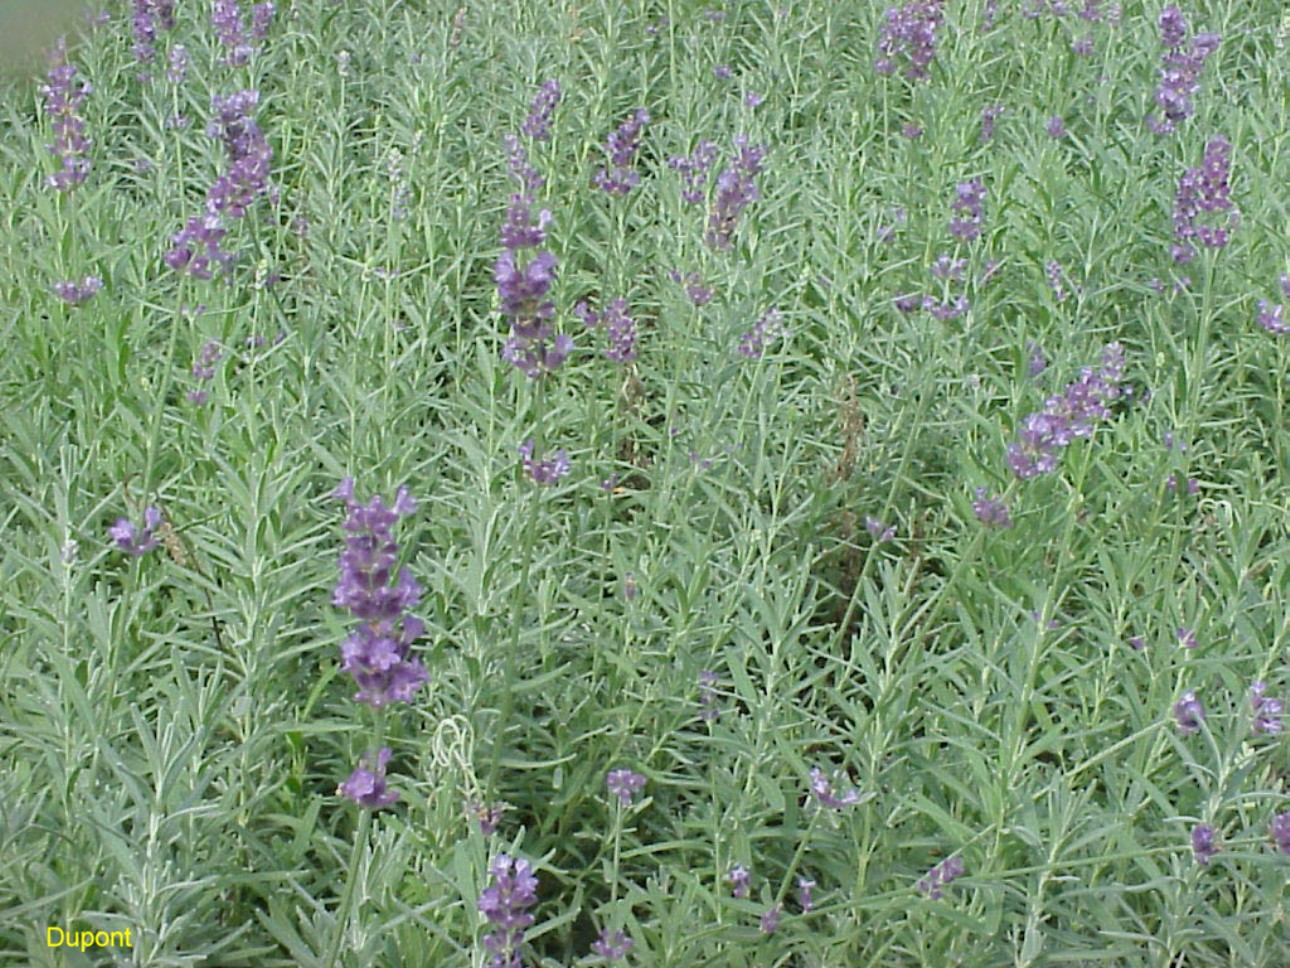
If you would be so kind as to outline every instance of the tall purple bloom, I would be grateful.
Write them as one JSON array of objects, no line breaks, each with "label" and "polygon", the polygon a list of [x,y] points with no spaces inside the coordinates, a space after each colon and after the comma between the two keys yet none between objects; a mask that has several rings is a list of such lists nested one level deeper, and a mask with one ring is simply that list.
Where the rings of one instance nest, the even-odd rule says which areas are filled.
[{"label": "tall purple bloom", "polygon": [[354,699],[379,708],[391,702],[408,702],[429,677],[417,658],[408,658],[409,645],[425,631],[422,621],[405,613],[419,603],[421,588],[406,567],[400,569],[394,584],[390,585],[399,550],[393,538],[393,527],[400,518],[414,512],[417,506],[405,487],[400,488],[391,508],[376,496],[365,506],[354,500],[354,479],[347,476],[332,495],[345,501],[348,510],[346,548],[340,557],[340,578],[334,590],[333,605],[348,609],[361,624],[341,645],[342,671],[352,673],[359,690]]},{"label": "tall purple bloom", "polygon": [[634,320],[628,315],[628,305],[625,299],[618,298],[612,301],[601,314],[589,309],[585,301],[577,304],[574,310],[575,314],[590,328],[605,325],[610,346],[603,351],[605,357],[613,362],[624,364],[631,362],[636,358],[635,342],[636,338],[636,328]]},{"label": "tall purple bloom", "polygon": [[915,884],[918,890],[931,900],[939,900],[943,895],[943,888],[948,887],[951,883],[965,872],[965,864],[961,857],[956,855],[936,865],[922,878]]},{"label": "tall purple bloom", "polygon": [[385,776],[385,768],[392,754],[390,747],[383,747],[374,755],[364,756],[349,778],[338,786],[337,794],[352,800],[360,806],[372,810],[380,809],[398,800],[399,792],[388,789]]},{"label": "tall purple bloom", "polygon": [[1256,734],[1261,733],[1271,735],[1279,734],[1283,728],[1281,717],[1284,711],[1284,704],[1282,700],[1265,695],[1267,688],[1266,683],[1261,680],[1253,683],[1249,691],[1249,700],[1252,716],[1252,731]]},{"label": "tall purple bloom", "polygon": [[55,282],[51,287],[55,295],[70,305],[75,306],[83,304],[95,296],[103,287],[103,281],[97,276],[86,276],[79,283],[75,280],[70,280]]},{"label": "tall purple bloom", "polygon": [[950,221],[949,231],[951,235],[964,241],[973,241],[980,237],[983,213],[983,203],[987,192],[982,179],[977,178],[956,185],[956,197],[950,208],[954,214]]},{"label": "tall purple bloom", "polygon": [[67,62],[66,38],[60,37],[50,54],[51,67],[47,76],[47,83],[41,86],[45,112],[50,119],[55,142],[47,147],[59,163],[61,169],[47,179],[49,186],[59,191],[68,191],[84,182],[92,165],[87,155],[91,142],[85,135],[85,122],[80,113],[84,100],[94,90],[87,81],[76,82],[77,69]]},{"label": "tall purple bloom", "polygon": [[[557,261],[554,255],[540,248],[546,240],[546,226],[552,218],[550,211],[542,210],[534,217],[535,194],[544,181],[528,162],[527,153],[515,135],[508,134],[505,139],[511,173],[520,182],[520,190],[512,194],[501,236],[503,251],[495,264],[494,275],[497,284],[501,313],[510,320],[511,334],[502,351],[502,357],[530,378],[535,379],[558,368],[573,349],[573,339],[565,334],[556,335],[551,321],[554,316],[554,304],[547,296],[554,280]],[[526,261],[520,260],[526,249],[539,249]]]},{"label": "tall purple bloom", "polygon": [[827,809],[837,812],[861,802],[861,794],[857,788],[852,787],[840,795],[834,788],[833,784],[823,773],[819,768],[813,768],[810,772],[810,794],[819,809]]},{"label": "tall purple bloom", "polygon": [[798,902],[803,914],[809,913],[814,908],[814,902],[812,891],[816,884],[814,880],[803,877],[799,877],[797,881],[798,889]]},{"label": "tall purple bloom", "polygon": [[545,142],[550,140],[550,124],[554,109],[562,97],[561,86],[557,80],[551,79],[542,84],[533,102],[529,113],[520,128],[521,132],[532,139]]},{"label": "tall purple bloom", "polygon": [[609,135],[606,150],[612,169],[601,167],[594,179],[594,185],[611,195],[626,195],[640,182],[640,176],[632,166],[639,148],[642,129],[651,119],[646,109],[638,109],[632,118],[622,124],[616,131]]},{"label": "tall purple bloom", "polygon": [[535,442],[531,437],[517,448],[522,458],[522,466],[533,482],[540,485],[553,485],[571,471],[571,464],[564,449],[557,450],[552,458],[534,459]]},{"label": "tall purple bloom", "polygon": [[1219,848],[1216,842],[1216,830],[1210,825],[1201,824],[1194,827],[1191,834],[1191,841],[1195,862],[1202,866],[1207,866],[1213,856],[1219,852]]},{"label": "tall purple bloom", "polygon": [[1101,368],[1086,367],[1078,380],[1067,385],[1062,393],[1049,398],[1043,411],[1030,414],[1023,420],[1019,443],[1009,445],[1006,458],[1015,475],[1021,479],[1028,479],[1055,470],[1061,450],[1077,437],[1091,437],[1095,422],[1111,417],[1109,403],[1120,396],[1124,362],[1122,345],[1113,342],[1103,349]]},{"label": "tall purple bloom", "polygon": [[621,930],[612,931],[605,929],[600,932],[599,938],[590,945],[592,953],[607,962],[613,962],[623,959],[634,946],[634,941]]},{"label": "tall purple bloom", "polygon": [[[1180,179],[1175,201],[1173,220],[1176,242],[1171,251],[1176,263],[1185,264],[1192,260],[1197,252],[1191,242],[1198,240],[1207,247],[1220,248],[1227,245],[1230,231],[1239,223],[1239,213],[1233,211],[1229,185],[1231,144],[1220,136],[1207,143],[1201,166],[1187,170]],[[1200,222],[1202,214],[1228,213],[1223,224],[1213,225]]]},{"label": "tall purple bloom", "polygon": [[1270,825],[1269,831],[1271,839],[1275,847],[1283,854],[1290,855],[1290,812],[1276,814]]},{"label": "tall purple bloom", "polygon": [[1177,727],[1181,733],[1186,734],[1197,731],[1206,716],[1204,709],[1195,692],[1190,690],[1182,693],[1181,697],[1174,707],[1174,713]]},{"label": "tall purple bloom", "polygon": [[784,332],[779,311],[774,306],[765,311],[750,330],[740,336],[736,350],[747,359],[760,359],[767,345]]},{"label": "tall purple bloom", "polygon": [[1014,526],[1006,503],[995,497],[987,495],[985,487],[979,487],[974,490],[975,499],[972,503],[972,509],[978,520],[984,525],[1002,529]]},{"label": "tall purple bloom", "polygon": [[1177,6],[1169,6],[1161,13],[1158,23],[1162,44],[1166,49],[1163,55],[1160,82],[1155,94],[1155,103],[1160,112],[1147,115],[1146,124],[1156,134],[1172,134],[1178,124],[1195,113],[1192,98],[1199,89],[1199,77],[1209,56],[1216,50],[1222,38],[1212,33],[1196,35],[1187,43],[1187,24],[1184,16]]},{"label": "tall purple bloom", "polygon": [[762,170],[762,163],[767,149],[767,145],[751,146],[746,135],[740,134],[734,138],[735,157],[717,179],[717,193],[710,211],[705,241],[710,248],[720,251],[732,249],[731,238],[741,214],[748,204],[761,198],[754,179]]},{"label": "tall purple bloom", "polygon": [[763,934],[769,935],[775,933],[778,928],[782,915],[782,904],[776,904],[763,912],[759,919],[760,929]]},{"label": "tall purple bloom", "polygon": [[876,72],[883,75],[890,75],[896,72],[900,61],[904,62],[903,75],[910,80],[926,79],[929,75],[928,69],[936,53],[936,31],[943,18],[942,0],[912,0],[899,8],[893,7],[886,10],[878,44],[878,56],[873,64]]},{"label": "tall purple bloom", "polygon": [[630,806],[635,795],[643,789],[646,783],[646,777],[635,773],[628,769],[618,769],[609,772],[607,776],[607,787],[610,793],[618,797],[621,806],[626,807]]},{"label": "tall purple bloom", "polygon": [[534,923],[534,916],[527,910],[537,903],[538,878],[532,873],[531,864],[525,859],[513,859],[505,854],[499,854],[489,867],[492,884],[483,891],[478,901],[478,908],[494,928],[483,940],[484,947],[493,956],[486,964],[486,968],[523,968],[520,951],[526,930]]},{"label": "tall purple bloom", "polygon": [[680,173],[682,178],[682,198],[688,203],[693,204],[702,201],[707,182],[708,173],[717,155],[717,146],[709,141],[701,141],[691,156],[676,156],[669,158],[668,164],[671,169]]},{"label": "tall purple bloom", "polygon": [[147,507],[144,516],[144,526],[141,530],[133,522],[126,518],[119,518],[108,530],[109,537],[115,542],[118,548],[138,558],[159,545],[155,533],[161,526],[163,520],[161,511],[155,507]]},{"label": "tall purple bloom", "polygon": [[738,899],[746,898],[749,894],[751,878],[750,872],[741,864],[735,864],[728,872],[725,879],[732,887],[732,896]]}]

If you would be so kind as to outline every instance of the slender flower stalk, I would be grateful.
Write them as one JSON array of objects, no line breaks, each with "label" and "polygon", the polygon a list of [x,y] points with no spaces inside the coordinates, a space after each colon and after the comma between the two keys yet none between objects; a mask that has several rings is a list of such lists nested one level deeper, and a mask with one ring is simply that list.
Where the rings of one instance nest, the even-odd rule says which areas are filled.
[{"label": "slender flower stalk", "polygon": [[399,570],[394,585],[390,584],[399,551],[391,530],[397,521],[417,508],[406,487],[400,488],[393,506],[388,508],[378,496],[364,506],[354,499],[354,479],[347,476],[332,495],[344,501],[348,510],[346,548],[340,558],[340,577],[333,594],[333,605],[348,609],[361,625],[341,644],[342,670],[351,674],[359,688],[354,700],[380,708],[392,702],[409,702],[428,676],[418,659],[407,657],[411,644],[425,629],[422,621],[405,613],[418,604],[422,589],[405,566]]},{"label": "slender flower stalk", "polygon": [[593,179],[594,185],[609,194],[622,196],[628,194],[640,181],[639,173],[632,167],[639,148],[642,129],[651,119],[646,109],[638,109],[633,116],[608,137],[606,151],[612,168],[601,167]]},{"label": "slender flower stalk", "polygon": [[717,178],[717,195],[710,210],[705,242],[711,248],[720,252],[733,248],[732,237],[741,214],[750,203],[761,197],[755,182],[756,176],[761,173],[767,145],[751,146],[747,135],[741,134],[734,138],[735,157]]},{"label": "slender flower stalk", "polygon": [[[1235,212],[1230,197],[1229,175],[1231,144],[1221,136],[1207,143],[1201,166],[1187,170],[1180,179],[1175,200],[1173,219],[1176,242],[1172,249],[1173,259],[1180,264],[1191,262],[1197,254],[1192,242],[1197,241],[1210,248],[1222,248],[1228,244],[1229,234],[1239,223],[1239,213]],[[1206,224],[1200,220],[1203,214],[1228,213],[1223,224]]]},{"label": "slender flower stalk", "polygon": [[936,32],[943,19],[942,0],[912,0],[899,8],[893,7],[886,10],[878,44],[878,56],[874,63],[874,70],[881,75],[891,75],[900,70],[908,80],[925,80],[930,76],[928,70],[936,54]]},{"label": "slender flower stalk", "polygon": [[930,900],[939,900],[943,895],[943,889],[948,886],[961,875],[965,873],[965,864],[961,857],[956,855],[936,865],[921,879],[916,884],[917,889]]},{"label": "slender flower stalk", "polygon": [[1120,385],[1123,373],[1123,347],[1115,342],[1103,349],[1101,368],[1095,370],[1090,367],[1084,369],[1079,380],[1067,385],[1062,394],[1049,398],[1043,411],[1028,415],[1022,423],[1020,442],[1008,446],[1007,459],[1015,475],[1022,480],[1055,471],[1061,450],[1077,437],[1091,437],[1096,422],[1110,418],[1111,412],[1108,404],[1123,394]]},{"label": "slender flower stalk", "polygon": [[1193,96],[1200,90],[1199,77],[1209,56],[1216,50],[1222,40],[1219,34],[1207,33],[1194,36],[1187,43],[1187,22],[1179,7],[1170,5],[1162,12],[1158,21],[1162,44],[1165,48],[1160,73],[1160,81],[1154,100],[1159,112],[1149,114],[1146,120],[1148,128],[1155,134],[1169,134],[1174,132],[1179,124],[1194,114]]},{"label": "slender flower stalk", "polygon": [[483,891],[478,901],[478,908],[494,929],[483,939],[484,948],[492,955],[485,968],[523,968],[521,949],[526,931],[534,922],[534,916],[527,910],[537,903],[538,878],[532,873],[531,864],[525,859],[513,859],[505,854],[499,854],[488,868],[493,883]]},{"label": "slender flower stalk", "polygon": [[87,155],[92,142],[85,135],[85,122],[80,113],[84,102],[93,89],[87,81],[76,82],[77,69],[67,62],[66,39],[60,36],[50,55],[51,66],[47,76],[47,83],[41,86],[45,112],[50,119],[55,141],[46,147],[59,162],[59,170],[47,179],[47,184],[58,191],[68,192],[84,182],[91,168],[91,163]]}]

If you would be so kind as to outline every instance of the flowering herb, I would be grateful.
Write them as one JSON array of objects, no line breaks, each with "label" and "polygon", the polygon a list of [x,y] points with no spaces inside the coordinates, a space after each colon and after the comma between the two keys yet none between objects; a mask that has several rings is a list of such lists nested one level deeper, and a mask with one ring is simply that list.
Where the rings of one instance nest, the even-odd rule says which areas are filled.
[{"label": "flowering herb", "polygon": [[951,235],[963,241],[974,241],[980,237],[983,217],[983,204],[987,190],[982,179],[977,178],[968,182],[956,184],[956,198],[950,207],[954,214],[950,222],[949,231]]},{"label": "flowering herb", "polygon": [[393,803],[399,796],[399,792],[388,789],[385,776],[385,768],[392,754],[389,747],[382,747],[374,756],[370,755],[364,756],[349,778],[338,786],[337,794],[352,800],[361,807],[372,810],[380,809]]},{"label": "flowering herb", "polygon": [[893,7],[886,10],[878,44],[878,56],[874,63],[875,72],[889,76],[900,69],[908,80],[923,80],[929,77],[928,68],[936,55],[936,31],[943,19],[942,0],[912,0],[899,8]]},{"label": "flowering herb", "polygon": [[1195,692],[1190,690],[1182,693],[1181,697],[1174,707],[1174,714],[1177,727],[1181,733],[1188,734],[1197,731],[1206,716],[1204,709]]},{"label": "flowering herb", "polygon": [[524,470],[534,483],[542,485],[554,484],[569,473],[572,467],[564,449],[557,450],[553,457],[540,460],[534,460],[535,442],[531,437],[517,448],[521,456]]},{"label": "flowering herb", "polygon": [[916,884],[917,889],[930,900],[939,900],[943,895],[943,888],[948,887],[951,883],[965,872],[965,864],[961,857],[954,856],[936,865],[922,878]]},{"label": "flowering herb", "polygon": [[825,777],[822,770],[814,767],[810,772],[810,797],[813,798],[818,808],[831,810],[837,812],[860,803],[862,799],[860,792],[857,788],[853,787],[840,795],[835,791],[833,784],[829,779]]},{"label": "flowering herb", "polygon": [[767,935],[774,934],[779,926],[782,914],[782,904],[775,904],[764,912],[759,919],[761,932]]},{"label": "flowering herb", "polygon": [[[1230,199],[1229,173],[1231,144],[1221,136],[1207,143],[1201,166],[1187,170],[1180,179],[1174,205],[1173,220],[1176,242],[1172,249],[1173,259],[1180,264],[1185,264],[1195,259],[1196,251],[1192,243],[1196,239],[1209,248],[1222,248],[1228,244],[1230,231],[1239,223],[1239,214],[1233,211],[1233,205]],[[1223,225],[1212,225],[1199,222],[1202,214],[1229,213]]]},{"label": "flowering herb", "polygon": [[767,345],[784,332],[779,311],[772,307],[765,311],[751,329],[740,336],[736,351],[748,359],[760,359]]},{"label": "flowering herb", "polygon": [[973,512],[979,521],[986,526],[1002,529],[1011,528],[1013,524],[1007,505],[1002,500],[992,496],[987,496],[986,487],[979,487],[974,490],[975,499],[972,503]]},{"label": "flowering herb", "polygon": [[158,541],[155,533],[161,528],[163,518],[160,509],[150,506],[144,512],[144,527],[139,528],[127,518],[118,518],[114,525],[108,529],[109,536],[121,550],[138,557],[157,547]]},{"label": "flowering herb", "polygon": [[359,688],[354,700],[380,708],[392,702],[408,702],[428,677],[418,658],[408,658],[410,646],[425,630],[422,621],[406,613],[418,604],[422,589],[406,567],[400,568],[392,586],[391,581],[399,550],[393,538],[393,527],[399,519],[414,512],[417,506],[405,487],[400,488],[391,508],[376,496],[365,506],[354,499],[354,478],[346,477],[332,495],[345,501],[348,512],[344,527],[348,533],[345,550],[340,557],[340,578],[334,590],[333,605],[348,609],[361,625],[341,644],[342,670],[351,674]]},{"label": "flowering herb", "polygon": [[551,79],[544,82],[535,97],[528,115],[520,127],[521,132],[534,140],[543,142],[550,141],[550,125],[553,113],[562,96],[561,86],[557,80]]},{"label": "flowering herb", "polygon": [[734,138],[735,157],[717,178],[717,193],[710,210],[705,242],[711,249],[725,251],[733,248],[732,237],[740,215],[750,203],[761,197],[755,182],[756,176],[761,173],[767,145],[751,146],[746,135],[740,134]]},{"label": "flowering herb", "polygon": [[750,888],[751,876],[749,871],[741,864],[736,864],[730,869],[725,878],[732,888],[732,895],[737,899],[747,898]]},{"label": "flowering herb", "polygon": [[1257,734],[1277,735],[1283,730],[1281,718],[1284,711],[1284,705],[1282,700],[1265,695],[1267,688],[1266,682],[1260,680],[1253,683],[1249,691],[1249,700],[1252,716],[1252,731]]},{"label": "flowering herb", "polygon": [[799,877],[797,881],[798,891],[798,902],[803,914],[809,913],[813,909],[814,905],[812,891],[816,886],[816,881],[803,877]]},{"label": "flowering herb", "polygon": [[606,151],[612,169],[602,167],[593,180],[596,186],[610,195],[626,195],[640,182],[640,176],[632,166],[640,145],[641,130],[651,120],[647,110],[638,109],[632,118],[622,124],[607,140]]},{"label": "flowering herb", "polygon": [[676,156],[669,159],[668,164],[671,169],[681,174],[683,186],[682,197],[685,202],[693,204],[703,201],[709,171],[717,155],[717,145],[708,141],[701,141],[690,156]]},{"label": "flowering herb", "polygon": [[523,859],[513,859],[505,854],[499,854],[489,867],[492,884],[483,891],[478,901],[478,909],[494,928],[483,940],[484,948],[493,956],[486,964],[486,968],[522,968],[520,952],[526,930],[534,923],[534,916],[527,910],[537,903],[538,879],[532,872],[530,863]]},{"label": "flowering herb", "polygon": [[1192,98],[1199,90],[1199,78],[1207,59],[1217,49],[1222,37],[1211,33],[1196,35],[1187,43],[1187,22],[1180,8],[1171,5],[1162,12],[1158,21],[1162,44],[1165,48],[1160,73],[1160,82],[1155,94],[1155,103],[1160,112],[1147,115],[1146,122],[1150,130],[1157,134],[1168,134],[1174,132],[1178,124],[1195,113]]},{"label": "flowering herb", "polygon": [[592,953],[606,962],[613,962],[623,959],[634,946],[634,941],[621,930],[612,931],[605,929],[600,932],[599,938],[590,945]]},{"label": "flowering herb", "polygon": [[55,282],[51,287],[54,294],[69,305],[78,306],[90,300],[103,288],[103,281],[97,276],[86,276],[79,283],[73,280]]},{"label": "flowering herb", "polygon": [[612,301],[601,314],[589,309],[585,301],[578,303],[573,310],[589,329],[605,325],[610,346],[603,351],[605,358],[617,363],[624,364],[632,362],[636,357],[635,343],[636,337],[636,328],[634,320],[627,314],[628,305],[625,299],[618,298]]},{"label": "flowering herb", "polygon": [[1212,826],[1201,824],[1195,826],[1191,833],[1191,841],[1195,862],[1202,866],[1207,866],[1213,856],[1219,852],[1219,848],[1216,842],[1216,831]]},{"label": "flowering herb", "polygon": [[1123,373],[1123,347],[1117,343],[1111,343],[1103,350],[1101,367],[1096,370],[1090,367],[1084,369],[1079,380],[1067,385],[1062,394],[1053,396],[1047,401],[1043,411],[1028,415],[1022,423],[1020,442],[1009,445],[1007,459],[1015,475],[1021,479],[1028,479],[1055,470],[1060,451],[1077,437],[1091,437],[1095,421],[1108,419],[1111,415],[1108,403],[1122,395],[1120,384]]},{"label": "flowering herb", "polygon": [[67,62],[66,40],[60,36],[50,55],[51,67],[47,76],[47,83],[41,86],[45,113],[50,118],[55,142],[47,147],[59,163],[60,169],[47,179],[48,186],[66,193],[84,182],[91,168],[87,153],[92,142],[85,135],[85,122],[80,113],[84,100],[94,90],[87,81],[76,82],[77,69]]},{"label": "flowering herb", "polygon": [[627,807],[631,806],[634,796],[642,790],[646,783],[646,777],[635,773],[628,769],[619,769],[608,772],[606,780],[610,794],[617,796],[622,807]]}]

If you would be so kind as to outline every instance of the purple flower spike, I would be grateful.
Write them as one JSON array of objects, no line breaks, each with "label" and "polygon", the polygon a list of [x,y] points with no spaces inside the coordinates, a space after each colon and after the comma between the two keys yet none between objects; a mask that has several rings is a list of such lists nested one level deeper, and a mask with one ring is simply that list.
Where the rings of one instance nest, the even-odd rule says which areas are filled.
[{"label": "purple flower spike", "polygon": [[858,788],[852,787],[840,796],[835,791],[832,782],[824,776],[823,771],[818,768],[813,768],[810,772],[810,794],[814,799],[819,808],[832,810],[837,812],[860,803],[862,799]]},{"label": "purple flower spike", "polygon": [[939,900],[943,895],[943,888],[948,887],[951,883],[965,872],[965,864],[961,857],[954,856],[936,865],[922,878],[916,884],[917,889],[930,900]]},{"label": "purple flower spike", "polygon": [[979,487],[974,490],[976,498],[972,503],[973,511],[979,521],[986,526],[1003,529],[1013,527],[1013,522],[1010,517],[1007,505],[1002,500],[992,496],[987,496],[985,487]]},{"label": "purple flower spike", "polygon": [[610,931],[606,928],[600,932],[599,938],[591,944],[591,952],[608,963],[623,959],[634,946],[634,941],[621,930]]},{"label": "purple flower spike", "polygon": [[707,670],[702,670],[698,676],[698,686],[700,711],[699,716],[703,721],[711,723],[716,721],[720,716],[719,697],[717,690],[719,679],[717,673]]},{"label": "purple flower spike", "polygon": [[59,171],[47,178],[47,184],[58,191],[67,192],[84,182],[91,168],[87,153],[92,143],[85,135],[85,122],[80,113],[84,101],[93,89],[88,82],[76,82],[77,69],[67,62],[66,40],[60,36],[51,53],[47,83],[41,86],[45,113],[49,117],[54,137],[54,143],[46,147],[59,163]]},{"label": "purple flower spike", "polygon": [[956,197],[951,206],[954,215],[951,220],[949,230],[951,235],[963,241],[974,241],[981,236],[983,204],[987,190],[982,179],[977,178],[965,183],[959,183],[956,187]]},{"label": "purple flower spike", "polygon": [[780,314],[776,308],[771,307],[760,317],[751,330],[741,335],[737,347],[737,352],[748,359],[760,359],[768,343],[784,333]]},{"label": "purple flower spike", "polygon": [[[942,0],[912,0],[900,8],[892,7],[886,11],[878,44],[878,55],[874,63],[874,70],[881,75],[891,75],[900,69],[908,80],[923,80],[929,77],[928,68],[936,55],[936,31],[943,18]],[[899,62],[903,62],[903,68],[899,67]]]},{"label": "purple flower spike", "polygon": [[1211,826],[1202,824],[1194,827],[1191,834],[1191,841],[1195,862],[1202,866],[1207,866],[1213,856],[1219,852],[1219,848],[1216,842],[1216,830]]},{"label": "purple flower spike", "polygon": [[561,86],[557,80],[551,79],[542,84],[532,104],[529,114],[521,125],[521,132],[534,140],[545,142],[550,140],[550,124],[554,110],[562,96]]},{"label": "purple flower spike", "polygon": [[1269,831],[1272,842],[1279,852],[1286,855],[1290,855],[1290,811],[1276,815],[1270,825]]},{"label": "purple flower spike", "polygon": [[740,134],[734,138],[735,158],[717,178],[717,194],[710,211],[705,243],[715,251],[727,251],[733,247],[732,237],[741,213],[752,202],[761,198],[754,179],[762,170],[762,163],[767,149],[767,145],[751,146],[746,135]]},{"label": "purple flower spike", "polygon": [[1256,318],[1259,325],[1271,333],[1278,335],[1285,335],[1290,334],[1290,323],[1287,323],[1284,317],[1284,304],[1273,304],[1266,300],[1259,300],[1259,312]]},{"label": "purple flower spike", "polygon": [[778,928],[782,913],[782,904],[775,904],[760,916],[760,929],[762,933],[767,935],[774,934]]},{"label": "purple flower spike", "polygon": [[608,138],[606,149],[612,169],[601,168],[593,180],[595,185],[608,194],[622,196],[627,194],[640,182],[640,176],[632,167],[639,148],[642,128],[651,120],[647,110],[639,109],[632,118],[625,122]]},{"label": "purple flower spike", "polygon": [[348,609],[362,624],[341,644],[342,670],[352,674],[359,689],[354,699],[379,708],[392,702],[408,702],[429,677],[417,658],[408,659],[409,646],[424,632],[423,622],[405,613],[419,603],[421,588],[407,568],[401,568],[391,586],[399,550],[393,538],[393,525],[417,508],[406,487],[400,488],[392,507],[388,508],[378,496],[363,506],[354,499],[354,479],[348,476],[332,495],[345,501],[348,508],[346,550],[340,555],[340,578],[334,590],[333,605]]},{"label": "purple flower spike", "polygon": [[809,913],[814,908],[814,902],[812,894],[812,890],[816,885],[816,881],[803,877],[799,877],[797,881],[798,889],[798,902],[803,914]]},{"label": "purple flower spike", "polygon": [[162,525],[162,513],[157,507],[147,507],[144,516],[144,527],[140,529],[128,519],[120,517],[108,531],[109,537],[116,543],[119,549],[138,557],[157,547],[158,541],[154,533]]},{"label": "purple flower spike", "polygon": [[359,765],[347,780],[340,784],[337,790],[337,794],[352,800],[360,806],[372,810],[377,810],[389,805],[399,798],[399,793],[388,789],[385,777],[385,768],[392,754],[390,747],[382,747],[373,758],[370,754],[362,758]]},{"label": "purple flower spike", "polygon": [[1155,134],[1168,134],[1174,132],[1178,124],[1192,116],[1194,109],[1192,98],[1200,89],[1199,78],[1207,59],[1217,48],[1222,39],[1216,34],[1202,34],[1194,36],[1186,43],[1187,21],[1177,6],[1169,6],[1161,13],[1158,23],[1164,52],[1160,72],[1160,82],[1155,95],[1155,103],[1160,112],[1148,115],[1146,122],[1149,129]]},{"label": "purple flower spike", "polygon": [[71,306],[78,306],[90,300],[103,288],[103,280],[95,276],[86,276],[79,283],[74,280],[61,281],[53,284],[51,288],[55,295]]},{"label": "purple flower spike", "polygon": [[617,363],[624,364],[632,362],[636,357],[635,345],[636,335],[635,321],[627,314],[628,305],[626,300],[620,298],[612,301],[603,313],[597,313],[589,309],[584,301],[575,306],[574,312],[590,329],[605,324],[610,345],[603,352],[606,358]]},{"label": "purple flower spike", "polygon": [[[1208,248],[1222,248],[1228,244],[1230,234],[1239,223],[1239,213],[1235,212],[1230,197],[1229,175],[1231,144],[1221,136],[1207,143],[1200,167],[1188,169],[1180,179],[1176,196],[1173,217],[1175,244],[1171,250],[1176,263],[1185,264],[1195,259],[1196,252],[1193,242],[1198,241]],[[1222,224],[1212,224],[1202,221],[1202,214],[1213,214],[1228,213]]]},{"label": "purple flower spike", "polygon": [[750,872],[741,864],[736,864],[728,872],[725,879],[732,887],[732,896],[738,899],[743,899],[748,897],[751,879]]},{"label": "purple flower spike", "polygon": [[1108,404],[1122,395],[1121,384],[1124,364],[1123,347],[1116,342],[1104,347],[1101,368],[1086,367],[1078,380],[1067,385],[1061,394],[1049,398],[1043,411],[1030,414],[1023,420],[1019,443],[1008,445],[1007,460],[1015,475],[1024,480],[1055,471],[1061,450],[1077,437],[1091,437],[1096,422],[1108,419],[1112,415]]},{"label": "purple flower spike", "polygon": [[536,443],[531,437],[517,448],[522,458],[522,464],[525,471],[534,483],[541,485],[549,485],[554,484],[570,472],[571,464],[564,449],[557,450],[554,457],[537,460],[532,459]]},{"label": "purple flower spike", "polygon": [[876,518],[866,515],[865,520],[865,526],[867,530],[876,542],[883,542],[891,540],[895,537],[896,531],[896,525],[884,526],[883,522]]},{"label": "purple flower spike", "polygon": [[538,878],[533,874],[530,863],[523,859],[513,859],[505,854],[499,854],[489,868],[493,883],[481,893],[477,907],[495,929],[483,938],[483,946],[493,956],[486,964],[486,968],[523,968],[520,951],[526,930],[534,923],[534,917],[527,910],[537,903]]},{"label": "purple flower spike", "polygon": [[1253,683],[1249,691],[1249,699],[1252,715],[1252,731],[1256,734],[1276,735],[1282,732],[1283,726],[1281,719],[1284,709],[1283,700],[1266,696],[1266,683],[1260,680]]},{"label": "purple flower spike", "polygon": [[646,777],[635,773],[628,769],[611,770],[607,775],[607,786],[610,793],[617,796],[622,807],[628,807],[632,805],[634,796],[642,790],[646,783]]},{"label": "purple flower spike", "polygon": [[1184,691],[1174,707],[1174,713],[1178,730],[1184,734],[1196,732],[1200,728],[1201,722],[1207,717],[1204,710],[1194,691]]},{"label": "purple flower spike", "polygon": [[717,145],[708,141],[701,141],[691,156],[677,156],[670,158],[668,164],[671,169],[681,174],[683,186],[682,199],[692,205],[703,200],[708,178],[708,173],[717,155]]}]

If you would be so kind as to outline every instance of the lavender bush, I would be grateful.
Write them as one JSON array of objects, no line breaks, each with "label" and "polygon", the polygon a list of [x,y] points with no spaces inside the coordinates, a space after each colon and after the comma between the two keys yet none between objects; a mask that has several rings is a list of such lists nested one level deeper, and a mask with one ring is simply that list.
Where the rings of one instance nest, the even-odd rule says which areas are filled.
[{"label": "lavender bush", "polygon": [[[468,4],[105,0],[27,74],[5,72],[0,257],[4,290],[0,462],[3,791],[0,962],[229,966],[553,966],[1290,965],[1282,911],[1290,842],[1286,712],[1290,576],[1285,185],[1290,183],[1281,3],[903,2],[876,5],[472,2]],[[130,933],[133,942],[68,953],[48,946],[50,930]]]}]

